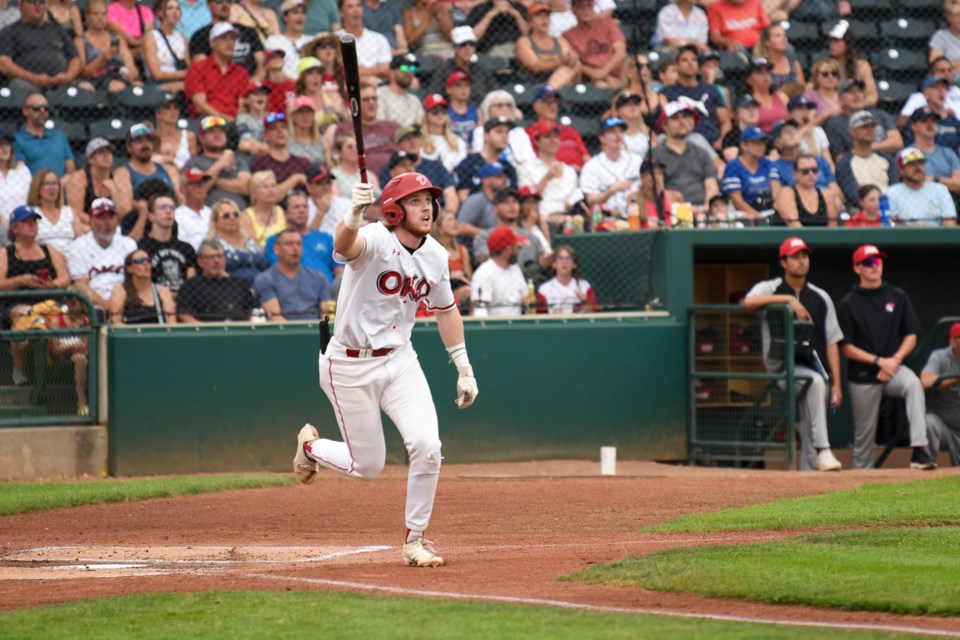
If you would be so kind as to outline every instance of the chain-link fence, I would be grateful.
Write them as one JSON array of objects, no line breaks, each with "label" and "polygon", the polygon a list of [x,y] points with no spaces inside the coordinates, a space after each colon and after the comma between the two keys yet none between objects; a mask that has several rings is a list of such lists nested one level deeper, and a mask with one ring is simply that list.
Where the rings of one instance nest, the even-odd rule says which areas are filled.
[{"label": "chain-link fence", "polygon": [[89,300],[78,291],[55,290],[0,292],[0,305],[4,320],[0,336],[0,425],[90,423],[95,421],[97,413],[98,342],[100,319]]}]

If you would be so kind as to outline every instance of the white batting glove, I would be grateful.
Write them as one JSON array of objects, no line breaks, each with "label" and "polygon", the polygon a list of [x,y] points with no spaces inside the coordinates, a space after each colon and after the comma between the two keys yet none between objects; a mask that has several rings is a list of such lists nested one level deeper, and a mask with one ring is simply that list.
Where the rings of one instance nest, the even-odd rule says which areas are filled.
[{"label": "white batting glove", "polygon": [[353,186],[351,195],[352,207],[352,211],[344,217],[344,225],[352,229],[358,229],[363,219],[363,213],[366,207],[374,203],[375,201],[372,184],[364,183],[359,183]]},{"label": "white batting glove", "polygon": [[477,383],[471,366],[458,367],[459,376],[457,384],[457,389],[458,395],[456,401],[457,406],[462,410],[472,405],[479,393]]}]

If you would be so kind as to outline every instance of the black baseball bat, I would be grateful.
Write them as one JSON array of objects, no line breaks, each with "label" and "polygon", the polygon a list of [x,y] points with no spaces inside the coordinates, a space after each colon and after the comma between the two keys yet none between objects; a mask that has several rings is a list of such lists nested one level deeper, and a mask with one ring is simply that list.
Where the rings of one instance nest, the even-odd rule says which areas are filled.
[{"label": "black baseball bat", "polygon": [[358,155],[358,160],[361,182],[368,183],[367,176],[365,152],[362,129],[360,90],[360,80],[356,44],[356,39],[351,35],[345,34],[340,37],[341,56],[348,100],[352,117]]}]

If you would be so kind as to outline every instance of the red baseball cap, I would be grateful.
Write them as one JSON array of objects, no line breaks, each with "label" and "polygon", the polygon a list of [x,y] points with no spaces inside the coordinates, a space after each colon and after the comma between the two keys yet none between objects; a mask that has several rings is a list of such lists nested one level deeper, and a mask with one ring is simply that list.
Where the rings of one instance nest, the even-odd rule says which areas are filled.
[{"label": "red baseball cap", "polygon": [[560,127],[554,120],[542,120],[531,125],[530,130],[531,135],[535,140],[544,135],[553,131],[559,131]]},{"label": "red baseball cap", "polygon": [[205,172],[195,167],[184,170],[184,177],[187,183],[194,184],[206,181],[213,178]]},{"label": "red baseball cap", "polygon": [[950,332],[950,339],[954,339],[960,336],[960,321],[951,325]]},{"label": "red baseball cap", "polygon": [[472,77],[467,73],[461,70],[455,70],[449,74],[446,80],[446,87],[450,87],[461,81],[472,82]]},{"label": "red baseball cap", "polygon": [[529,198],[535,198],[542,201],[542,196],[536,188],[532,186],[524,186],[519,189],[517,193],[521,201],[522,199]]},{"label": "red baseball cap", "polygon": [[424,100],[424,109],[428,111],[438,107],[447,107],[448,104],[445,98],[441,94],[435,93],[427,96]]},{"label": "red baseball cap", "polygon": [[270,93],[270,88],[262,82],[252,82],[248,83],[243,92],[243,97],[245,97],[252,93],[256,91],[260,91],[266,93]]},{"label": "red baseball cap", "polygon": [[507,226],[500,226],[492,231],[487,239],[488,250],[490,254],[496,254],[501,252],[511,246],[522,244],[522,238],[516,235],[511,227]]},{"label": "red baseball cap", "polygon": [[865,260],[874,257],[878,257],[883,259],[887,259],[887,255],[879,250],[875,245],[862,245],[856,249],[853,255],[853,264],[855,265],[859,264]]},{"label": "red baseball cap", "polygon": [[812,255],[812,251],[802,238],[796,237],[789,237],[780,245],[779,254],[780,258],[792,256],[801,251],[804,251]]}]

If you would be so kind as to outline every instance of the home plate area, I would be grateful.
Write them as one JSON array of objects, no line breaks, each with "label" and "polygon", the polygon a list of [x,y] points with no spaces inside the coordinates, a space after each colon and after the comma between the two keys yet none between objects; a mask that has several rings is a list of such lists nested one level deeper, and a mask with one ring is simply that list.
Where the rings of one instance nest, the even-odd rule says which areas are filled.
[{"label": "home plate area", "polygon": [[48,546],[14,551],[0,556],[0,580],[50,580],[97,577],[102,578],[139,577],[191,573],[209,573],[242,569],[249,570],[261,565],[284,565],[328,561],[348,556],[390,550],[388,546],[343,547],[335,546],[297,547],[247,546]]}]

